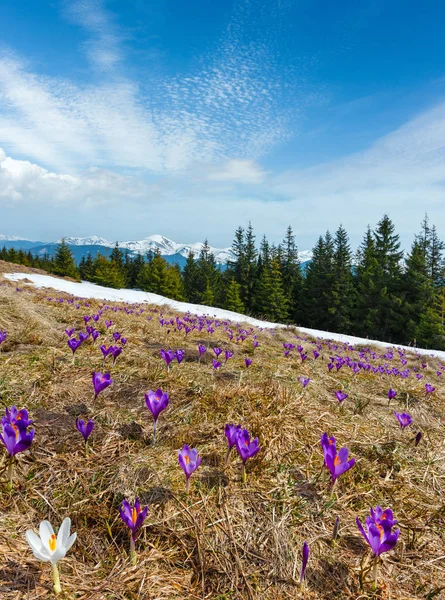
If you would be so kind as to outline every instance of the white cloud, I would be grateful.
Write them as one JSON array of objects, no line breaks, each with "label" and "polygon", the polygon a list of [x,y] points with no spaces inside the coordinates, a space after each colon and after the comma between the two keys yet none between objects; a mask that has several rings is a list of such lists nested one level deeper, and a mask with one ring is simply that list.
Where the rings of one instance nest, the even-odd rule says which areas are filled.
[{"label": "white cloud", "polygon": [[131,198],[133,201],[144,197],[152,189],[148,185],[136,179],[118,174],[104,169],[92,168],[81,175],[74,175],[52,172],[28,161],[16,160],[10,157],[0,147],[0,200],[2,205],[9,203],[38,205],[50,207],[65,206],[99,205],[105,203],[120,201],[124,198]]},{"label": "white cloud", "polygon": [[210,168],[206,178],[211,181],[234,182],[245,184],[258,184],[263,182],[265,178],[265,173],[255,161],[244,159],[230,159],[218,167],[214,167]]}]

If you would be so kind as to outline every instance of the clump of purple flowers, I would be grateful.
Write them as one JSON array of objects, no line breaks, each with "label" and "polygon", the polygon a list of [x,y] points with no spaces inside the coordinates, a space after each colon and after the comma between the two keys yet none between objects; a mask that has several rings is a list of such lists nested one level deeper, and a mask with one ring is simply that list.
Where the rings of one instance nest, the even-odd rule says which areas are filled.
[{"label": "clump of purple flowers", "polygon": [[30,448],[35,434],[35,429],[27,430],[32,421],[28,417],[28,413],[26,409],[18,410],[16,406],[12,406],[11,409],[7,408],[1,422],[2,430],[0,434],[0,440],[4,446],[9,455],[8,476],[8,487],[12,490],[12,482],[13,466],[16,455]]}]

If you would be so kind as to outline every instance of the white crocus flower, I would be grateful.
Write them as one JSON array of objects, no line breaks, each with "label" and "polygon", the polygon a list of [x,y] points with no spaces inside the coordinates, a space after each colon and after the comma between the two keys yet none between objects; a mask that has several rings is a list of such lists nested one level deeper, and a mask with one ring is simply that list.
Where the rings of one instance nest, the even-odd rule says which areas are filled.
[{"label": "white crocus flower", "polygon": [[59,576],[57,565],[58,561],[65,557],[66,554],[73,544],[77,537],[77,533],[70,535],[71,519],[67,516],[60,526],[57,538],[49,521],[45,520],[40,523],[39,530],[40,538],[33,530],[26,530],[26,538],[30,546],[35,557],[39,560],[45,562],[51,562],[53,569],[54,589],[57,595],[61,590]]}]

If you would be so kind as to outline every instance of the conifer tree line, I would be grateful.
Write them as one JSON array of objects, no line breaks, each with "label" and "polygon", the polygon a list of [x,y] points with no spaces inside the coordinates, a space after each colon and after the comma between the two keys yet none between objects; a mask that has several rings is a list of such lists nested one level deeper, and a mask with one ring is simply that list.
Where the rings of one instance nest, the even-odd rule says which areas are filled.
[{"label": "conifer tree line", "polygon": [[219,268],[206,240],[198,256],[190,253],[183,268],[170,264],[157,252],[149,252],[144,256],[122,251],[117,243],[109,255],[86,256],[76,265],[69,246],[62,240],[54,257],[35,257],[29,252],[3,248],[0,252],[0,259],[43,269],[51,273],[85,280],[109,287],[134,288],[193,303],[218,307],[275,321],[395,343],[445,349],[445,244],[440,240],[435,226],[425,217],[408,253],[403,253],[399,237],[390,218],[385,214],[373,231],[369,226],[356,253],[352,253],[347,232],[341,225],[333,235],[328,231],[317,239],[311,260],[304,269],[300,262],[295,237],[290,225],[281,244],[270,244],[264,235],[258,247],[252,225],[236,229],[232,247],[233,257],[224,270]]}]

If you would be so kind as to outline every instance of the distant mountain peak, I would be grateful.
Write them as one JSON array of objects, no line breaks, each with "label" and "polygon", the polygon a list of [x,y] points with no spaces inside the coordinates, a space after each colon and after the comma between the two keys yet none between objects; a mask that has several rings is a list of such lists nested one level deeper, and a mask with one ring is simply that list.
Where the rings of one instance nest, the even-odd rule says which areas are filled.
[{"label": "distant mountain peak", "polygon": [[[127,250],[132,254],[145,254],[149,252],[159,251],[162,256],[170,256],[179,255],[186,259],[191,251],[197,258],[205,242],[197,242],[186,244],[182,243],[178,243],[160,234],[152,234],[140,240],[118,241],[119,248],[123,250]],[[94,252],[97,252],[97,247],[110,248],[114,247],[116,241],[110,241],[100,236],[93,235],[86,237],[64,237],[66,243],[71,246],[76,247],[82,247],[95,246]],[[213,255],[217,264],[224,265],[235,258],[231,247],[225,248],[218,248],[210,246],[210,251]],[[18,248],[20,247],[20,242],[23,242],[23,247],[32,251],[33,247],[33,241],[15,236],[0,234],[0,241],[8,242]],[[45,244],[41,242],[35,242],[36,251],[40,254],[48,252],[50,248],[61,242],[62,238],[56,241]],[[312,251],[301,251],[299,256],[302,263],[311,259],[312,255]]]}]

